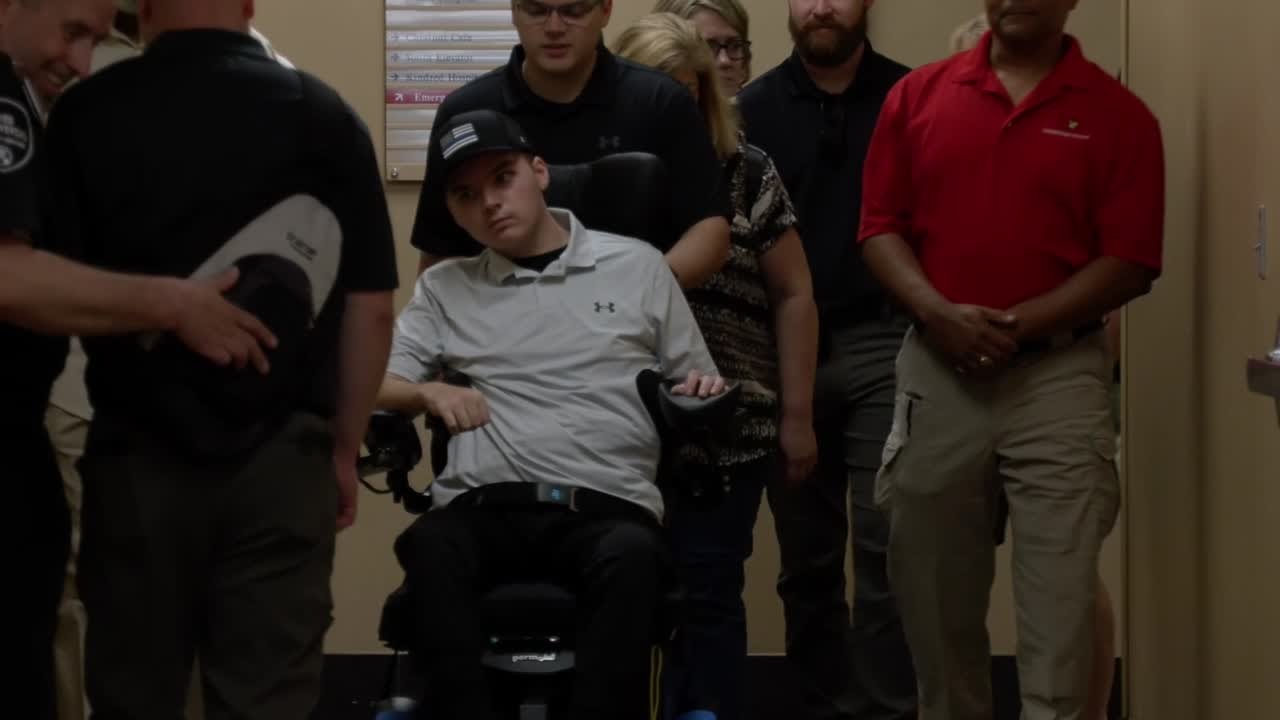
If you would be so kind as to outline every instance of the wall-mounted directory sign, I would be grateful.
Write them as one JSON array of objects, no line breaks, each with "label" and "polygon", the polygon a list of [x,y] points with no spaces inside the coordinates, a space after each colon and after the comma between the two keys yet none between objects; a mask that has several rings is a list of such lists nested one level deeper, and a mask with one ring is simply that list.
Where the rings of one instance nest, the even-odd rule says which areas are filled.
[{"label": "wall-mounted directory sign", "polygon": [[385,0],[386,50],[386,168],[390,180],[419,181],[423,178],[430,132],[438,106],[449,93],[478,76],[505,63],[518,39],[511,21],[511,0]]}]

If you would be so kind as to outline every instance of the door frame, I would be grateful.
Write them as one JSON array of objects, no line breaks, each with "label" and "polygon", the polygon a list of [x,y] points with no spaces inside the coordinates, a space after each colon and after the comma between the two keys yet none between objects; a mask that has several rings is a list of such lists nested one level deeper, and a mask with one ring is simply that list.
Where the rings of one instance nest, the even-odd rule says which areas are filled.
[{"label": "door frame", "polygon": [[1151,294],[1132,303],[1122,314],[1122,443],[1121,470],[1125,483],[1123,639],[1124,716],[1136,720],[1202,720],[1202,676],[1204,565],[1201,479],[1203,474],[1200,354],[1202,284],[1197,271],[1204,248],[1200,169],[1202,157],[1199,41],[1195,34],[1199,0],[1122,0],[1124,81],[1144,100],[1160,120],[1165,142],[1167,183],[1164,273]]}]

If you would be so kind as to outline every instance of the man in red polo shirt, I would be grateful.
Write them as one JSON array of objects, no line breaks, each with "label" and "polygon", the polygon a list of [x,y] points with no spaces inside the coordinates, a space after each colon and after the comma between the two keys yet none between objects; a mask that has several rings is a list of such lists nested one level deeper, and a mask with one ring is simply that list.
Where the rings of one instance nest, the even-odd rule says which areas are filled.
[{"label": "man in red polo shirt", "polygon": [[990,536],[998,482],[1010,500],[1023,720],[1078,720],[1087,695],[1098,550],[1114,524],[1119,498],[1108,384],[1112,373],[1100,326],[1106,313],[1149,291],[1161,265],[1164,202],[1163,151],[1158,123],[1139,99],[1083,56],[1078,42],[1063,31],[1076,0],[984,0],[992,29],[976,49],[911,73],[893,89],[882,111],[866,163],[861,238],[871,271],[916,318],[899,357],[894,425],[884,451],[876,497],[891,512],[890,571],[919,678],[922,720],[990,720],[992,713],[986,617],[995,561]]}]

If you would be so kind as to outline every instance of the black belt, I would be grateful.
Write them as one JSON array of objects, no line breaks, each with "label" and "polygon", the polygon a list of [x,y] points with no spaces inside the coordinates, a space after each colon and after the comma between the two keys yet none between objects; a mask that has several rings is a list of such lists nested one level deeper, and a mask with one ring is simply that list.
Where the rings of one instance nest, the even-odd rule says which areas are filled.
[{"label": "black belt", "polygon": [[520,482],[506,482],[487,485],[466,491],[450,502],[450,506],[463,507],[512,507],[546,505],[563,507],[571,511],[599,515],[621,515],[642,518],[651,523],[658,521],[654,514],[639,504],[604,493],[586,488],[546,483]]},{"label": "black belt", "polygon": [[840,329],[871,322],[886,322],[899,318],[906,318],[906,313],[897,304],[882,296],[869,296],[854,302],[819,309],[820,326],[828,331]]},{"label": "black belt", "polygon": [[1095,333],[1103,328],[1105,323],[1100,319],[1086,324],[1072,330],[1049,337],[1019,341],[1019,349],[1015,356],[1021,356],[1042,353],[1065,348]]}]

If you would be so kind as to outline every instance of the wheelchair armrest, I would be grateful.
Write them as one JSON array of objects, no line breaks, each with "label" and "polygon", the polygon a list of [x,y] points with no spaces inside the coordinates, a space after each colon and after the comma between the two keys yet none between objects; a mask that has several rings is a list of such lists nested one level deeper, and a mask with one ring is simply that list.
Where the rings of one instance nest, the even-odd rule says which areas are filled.
[{"label": "wheelchair armrest", "polygon": [[659,407],[664,419],[677,435],[694,436],[704,432],[714,436],[723,436],[730,431],[738,408],[741,385],[732,385],[719,395],[703,398],[694,396],[673,394],[672,389],[677,383],[667,381],[660,384],[658,390]]},{"label": "wheelchair armrest", "polygon": [[707,472],[689,467],[681,456],[680,447],[685,444],[699,446],[715,461],[721,445],[729,443],[738,431],[740,417],[738,411],[742,385],[733,385],[720,395],[704,398],[671,394],[671,389],[676,383],[664,379],[653,371],[644,371],[636,378],[641,399],[657,427],[662,447],[658,481],[663,489],[678,487],[680,492],[698,507],[709,508],[717,504],[724,494],[726,480],[719,472]]},{"label": "wheelchair armrest", "polygon": [[716,440],[729,436],[734,430],[741,391],[741,385],[731,385],[722,394],[706,398],[673,394],[672,389],[677,383],[663,378],[654,370],[645,370],[638,375],[636,380],[641,399],[658,429],[663,443]]}]

